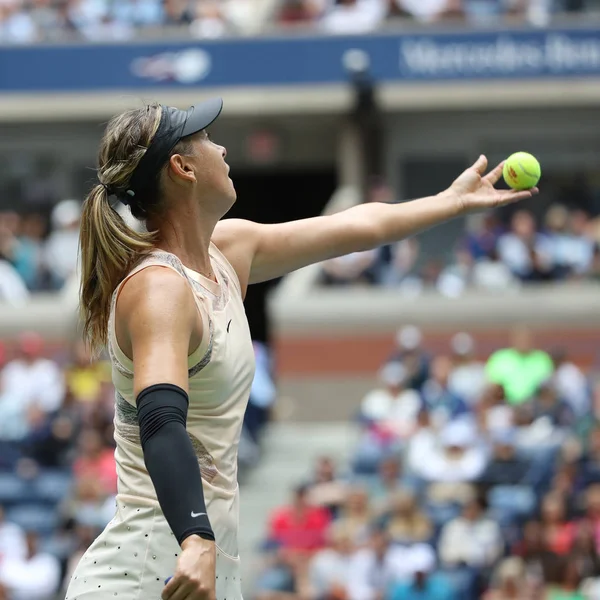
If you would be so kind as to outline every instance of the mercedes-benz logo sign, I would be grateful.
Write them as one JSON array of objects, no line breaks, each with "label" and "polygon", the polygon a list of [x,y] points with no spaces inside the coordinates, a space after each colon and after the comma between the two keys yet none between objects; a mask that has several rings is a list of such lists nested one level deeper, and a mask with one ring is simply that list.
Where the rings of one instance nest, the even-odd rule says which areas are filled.
[{"label": "mercedes-benz logo sign", "polygon": [[167,52],[151,56],[138,57],[131,63],[131,71],[135,76],[156,81],[174,81],[184,84],[191,84],[199,82],[208,76],[212,67],[212,60],[210,54],[203,49],[192,48],[176,52]]}]

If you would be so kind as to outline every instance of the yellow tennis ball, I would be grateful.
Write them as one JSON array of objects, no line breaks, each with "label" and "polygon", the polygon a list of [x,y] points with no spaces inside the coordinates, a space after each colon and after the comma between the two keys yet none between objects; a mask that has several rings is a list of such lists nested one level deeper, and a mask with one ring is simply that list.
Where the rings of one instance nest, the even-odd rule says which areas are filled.
[{"label": "yellow tennis ball", "polygon": [[524,152],[517,152],[509,157],[505,162],[503,169],[503,177],[508,186],[516,190],[525,190],[536,186],[541,176],[541,168],[537,159],[531,154]]}]

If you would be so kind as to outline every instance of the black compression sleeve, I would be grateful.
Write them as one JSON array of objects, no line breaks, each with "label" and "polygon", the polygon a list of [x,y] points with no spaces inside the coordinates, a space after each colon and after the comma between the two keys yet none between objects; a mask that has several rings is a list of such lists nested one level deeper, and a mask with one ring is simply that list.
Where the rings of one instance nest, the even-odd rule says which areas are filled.
[{"label": "black compression sleeve", "polygon": [[140,437],[146,466],[156,491],[158,500],[166,519],[179,543],[192,534],[196,534],[205,539],[215,539],[208,517],[204,498],[202,481],[197,458],[186,430],[187,413],[189,400],[185,391],[179,387],[171,384],[157,384],[144,389],[137,397],[138,419],[140,430]]}]

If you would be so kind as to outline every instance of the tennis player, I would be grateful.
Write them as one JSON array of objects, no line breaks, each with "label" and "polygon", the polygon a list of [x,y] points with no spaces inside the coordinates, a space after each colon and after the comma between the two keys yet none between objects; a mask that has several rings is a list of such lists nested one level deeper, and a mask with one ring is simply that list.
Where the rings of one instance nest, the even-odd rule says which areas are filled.
[{"label": "tennis player", "polygon": [[[67,600],[240,600],[242,585],[238,552],[238,522],[237,447],[254,370],[254,354],[242,300],[249,284],[276,278],[301,267],[341,255],[390,243],[470,211],[492,208],[528,198],[537,191],[500,191],[493,188],[501,175],[501,165],[486,175],[487,159],[482,156],[445,191],[435,196],[400,204],[367,203],[334,215],[275,225],[264,225],[242,220],[221,220],[237,199],[223,148],[211,140],[206,130],[222,112],[222,99],[214,99],[184,110],[154,104],[124,113],[109,122],[99,152],[98,182],[85,201],[81,227],[81,304],[86,334],[95,348],[108,346],[116,395],[115,433],[118,488],[116,516],[86,552],[72,577],[67,594]],[[108,200],[112,195],[129,206],[133,215],[146,222],[148,233],[138,233],[127,227]]]}]

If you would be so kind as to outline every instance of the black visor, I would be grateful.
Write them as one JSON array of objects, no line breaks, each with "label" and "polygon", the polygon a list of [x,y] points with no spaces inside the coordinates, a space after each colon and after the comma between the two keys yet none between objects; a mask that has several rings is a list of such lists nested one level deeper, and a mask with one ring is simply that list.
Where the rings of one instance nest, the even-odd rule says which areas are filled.
[{"label": "black visor", "polygon": [[158,173],[168,159],[173,149],[181,139],[199,132],[208,127],[219,117],[223,107],[223,100],[218,97],[190,107],[186,111],[171,107],[162,106],[160,124],[147,150],[131,176],[128,189],[118,196],[123,203],[128,204],[130,199],[142,193],[147,185],[154,181]]}]

